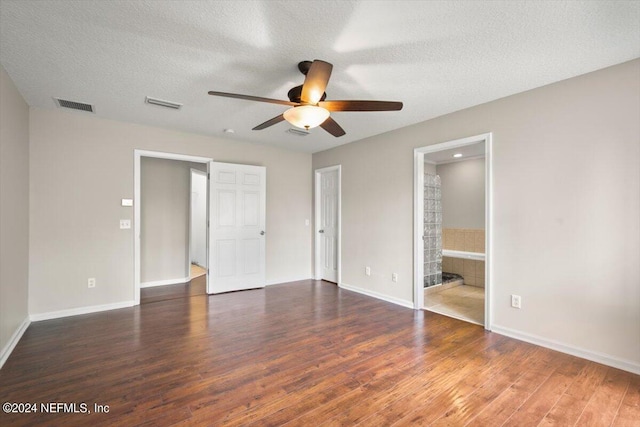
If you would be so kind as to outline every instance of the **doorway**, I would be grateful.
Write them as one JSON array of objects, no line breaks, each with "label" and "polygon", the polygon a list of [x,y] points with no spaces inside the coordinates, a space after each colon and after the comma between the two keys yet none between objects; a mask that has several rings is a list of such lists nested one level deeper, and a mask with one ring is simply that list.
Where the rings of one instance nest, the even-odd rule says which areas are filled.
[{"label": "doorway", "polygon": [[424,309],[482,325],[489,331],[492,325],[491,308],[491,228],[492,222],[491,137],[490,133],[414,149],[414,309]]},{"label": "doorway", "polygon": [[207,173],[191,167],[190,172],[190,212],[189,263],[190,279],[206,274],[207,264],[207,178]]},{"label": "doorway", "polygon": [[323,280],[339,284],[341,283],[341,164],[315,170],[314,202],[315,220],[315,243],[314,258],[315,272],[314,276],[316,280]]},{"label": "doorway", "polygon": [[[140,305],[141,271],[141,236],[142,226],[141,203],[142,198],[141,181],[142,159],[146,157],[150,158],[172,160],[205,164],[208,173],[212,162],[211,158],[170,153],[142,150],[134,150],[134,253],[134,299],[135,305]],[[209,282],[209,274],[205,274],[205,280],[208,285]],[[208,210],[207,215],[207,219],[209,219],[210,212]]]}]

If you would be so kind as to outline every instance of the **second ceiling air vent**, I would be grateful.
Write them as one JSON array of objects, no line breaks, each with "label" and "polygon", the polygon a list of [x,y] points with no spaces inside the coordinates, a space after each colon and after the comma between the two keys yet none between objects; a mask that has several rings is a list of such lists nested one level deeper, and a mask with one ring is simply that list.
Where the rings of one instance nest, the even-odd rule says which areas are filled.
[{"label": "second ceiling air vent", "polygon": [[65,100],[58,98],[54,98],[55,102],[59,107],[94,113],[95,113],[94,107],[90,104],[75,101]]},{"label": "second ceiling air vent", "polygon": [[301,136],[306,136],[310,134],[310,132],[302,129],[293,128],[289,128],[286,132],[287,132],[294,135]]},{"label": "second ceiling air vent", "polygon": [[145,99],[146,103],[172,109],[181,109],[182,105],[182,104],[169,101],[163,100],[158,99],[147,96]]}]

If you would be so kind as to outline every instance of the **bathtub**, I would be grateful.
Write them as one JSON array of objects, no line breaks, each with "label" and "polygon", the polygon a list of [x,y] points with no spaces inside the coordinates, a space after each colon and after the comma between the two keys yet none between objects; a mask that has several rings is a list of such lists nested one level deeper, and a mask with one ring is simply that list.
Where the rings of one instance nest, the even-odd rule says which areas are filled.
[{"label": "bathtub", "polygon": [[458,258],[474,260],[483,261],[485,260],[485,254],[483,253],[452,250],[442,249],[442,255],[446,257]]}]

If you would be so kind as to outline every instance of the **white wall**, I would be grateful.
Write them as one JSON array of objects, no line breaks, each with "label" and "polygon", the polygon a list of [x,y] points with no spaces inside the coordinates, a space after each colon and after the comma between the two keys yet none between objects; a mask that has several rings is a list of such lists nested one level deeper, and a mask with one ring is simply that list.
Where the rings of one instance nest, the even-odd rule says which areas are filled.
[{"label": "white wall", "polygon": [[[413,149],[419,147],[493,131],[493,273],[492,277],[494,328],[602,355],[640,371],[640,89],[640,59],[629,62],[471,108],[313,155],[313,169],[341,163],[343,197],[342,276],[344,283],[410,302],[413,297],[412,273]],[[522,310],[510,308],[510,294],[522,295]],[[364,275],[364,265],[370,265],[375,273],[368,277]],[[391,282],[391,272],[399,272],[399,283]]]},{"label": "white wall", "polygon": [[441,177],[441,185],[443,220],[442,227],[447,228],[485,229],[485,159],[481,158],[443,164],[436,166],[436,173]]},{"label": "white wall", "polygon": [[206,165],[174,160],[141,157],[141,287],[150,282],[172,280],[183,281],[189,277],[189,266],[190,182],[190,168],[206,170]]},{"label": "white wall", "polygon": [[[264,146],[102,119],[89,114],[54,110],[30,109],[30,173],[31,185],[30,234],[29,301],[30,314],[34,315],[75,308],[132,301],[134,297],[133,230],[119,230],[119,219],[133,219],[133,208],[120,206],[121,198],[133,198],[134,149],[152,150],[215,158],[216,161],[262,165],[267,167],[267,282],[278,282],[311,277],[311,227],[305,225],[305,219],[311,218],[311,155]],[[91,290],[87,288],[87,277],[97,278],[97,286]]]},{"label": "white wall", "polygon": [[28,282],[29,218],[29,108],[3,67],[0,65],[0,365],[11,349],[15,339],[28,317]]},{"label": "white wall", "polygon": [[436,165],[435,163],[427,162],[425,160],[424,167],[424,173],[435,174],[436,174]]}]

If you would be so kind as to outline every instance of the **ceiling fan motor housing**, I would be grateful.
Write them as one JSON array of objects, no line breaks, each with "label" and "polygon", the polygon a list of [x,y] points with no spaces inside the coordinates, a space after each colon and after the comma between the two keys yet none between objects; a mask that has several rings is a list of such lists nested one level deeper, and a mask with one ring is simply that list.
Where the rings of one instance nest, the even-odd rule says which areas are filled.
[{"label": "ceiling fan motor housing", "polygon": [[[301,96],[303,84],[298,86],[294,87],[288,91],[288,97],[291,102],[300,103],[301,103]],[[319,102],[324,101],[326,98],[326,92],[323,92],[323,94]]]}]

